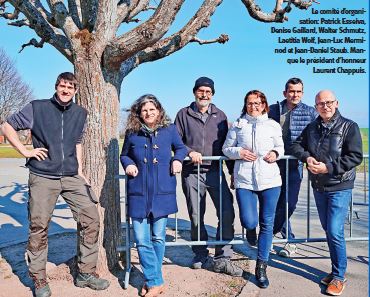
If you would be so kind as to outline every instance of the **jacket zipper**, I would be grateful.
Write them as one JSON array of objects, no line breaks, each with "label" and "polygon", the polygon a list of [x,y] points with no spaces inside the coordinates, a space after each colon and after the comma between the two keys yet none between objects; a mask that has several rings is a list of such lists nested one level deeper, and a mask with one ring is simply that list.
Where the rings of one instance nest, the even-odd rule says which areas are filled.
[{"label": "jacket zipper", "polygon": [[62,174],[63,176],[64,170],[64,144],[63,146],[64,138],[64,116],[65,106],[64,109],[62,112],[61,131],[62,129],[61,134],[62,132],[61,137],[62,138],[61,141],[62,159],[61,175]]}]

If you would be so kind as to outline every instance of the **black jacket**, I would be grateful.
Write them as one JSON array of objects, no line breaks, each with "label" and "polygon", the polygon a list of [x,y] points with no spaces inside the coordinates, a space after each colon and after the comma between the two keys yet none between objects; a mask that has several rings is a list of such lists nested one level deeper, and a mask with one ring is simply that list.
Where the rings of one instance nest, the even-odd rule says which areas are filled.
[{"label": "black jacket", "polygon": [[32,172],[45,175],[60,176],[70,176],[78,174],[78,164],[76,154],[76,146],[81,136],[87,115],[87,111],[83,108],[72,102],[66,106],[62,106],[56,101],[55,96],[49,100],[36,100],[31,102],[33,109],[33,124],[31,130],[33,146],[37,148],[43,147],[48,149],[48,156],[44,161],[39,161],[34,158],[30,158],[26,165]]},{"label": "black jacket", "polygon": [[290,148],[290,153],[302,161],[306,163],[308,157],[313,157],[318,161],[325,163],[329,172],[325,174],[316,174],[309,173],[313,188],[319,191],[336,191],[354,188],[355,172],[355,167],[361,164],[363,156],[361,135],[358,125],[354,122],[341,116],[338,109],[328,124],[324,124],[320,116],[305,128],[302,133],[292,145]]}]

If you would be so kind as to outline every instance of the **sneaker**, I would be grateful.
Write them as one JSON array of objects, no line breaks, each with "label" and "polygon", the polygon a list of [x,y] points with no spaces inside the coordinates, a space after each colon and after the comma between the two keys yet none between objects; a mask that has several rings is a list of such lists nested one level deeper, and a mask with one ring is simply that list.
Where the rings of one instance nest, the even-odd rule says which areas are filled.
[{"label": "sneaker", "polygon": [[110,284],[109,281],[101,278],[99,278],[98,274],[94,273],[88,274],[90,273],[82,273],[80,272],[77,276],[75,280],[75,285],[78,287],[85,288],[83,287],[88,287],[94,290],[104,290],[108,288]]},{"label": "sneaker", "polygon": [[337,296],[341,295],[346,285],[346,280],[340,281],[342,280],[336,279],[334,278],[328,285],[327,290],[326,288],[326,293],[333,296]]},{"label": "sneaker", "polygon": [[35,296],[38,297],[50,297],[51,295],[51,291],[49,286],[46,280],[44,279],[39,279],[41,280],[36,280],[34,284],[35,284]]},{"label": "sneaker", "polygon": [[[328,286],[330,282],[334,279],[334,276],[330,273],[320,280],[320,283],[324,285]],[[345,277],[344,282],[348,281],[347,280]]]},{"label": "sneaker", "polygon": [[242,269],[231,262],[230,259],[226,258],[219,258],[221,259],[214,260],[213,270],[218,273],[224,273],[233,276],[241,276],[243,275],[243,271]]},{"label": "sneaker", "polygon": [[201,255],[195,255],[195,256],[192,261],[192,268],[194,269],[198,269],[205,268],[205,266],[208,261],[208,254],[207,256]]},{"label": "sneaker", "polygon": [[279,256],[287,258],[289,258],[294,254],[297,252],[297,248],[296,244],[288,243],[287,243],[282,250],[279,251]]},{"label": "sneaker", "polygon": [[257,237],[256,228],[248,230],[246,230],[246,238],[250,246],[256,246],[257,244]]}]

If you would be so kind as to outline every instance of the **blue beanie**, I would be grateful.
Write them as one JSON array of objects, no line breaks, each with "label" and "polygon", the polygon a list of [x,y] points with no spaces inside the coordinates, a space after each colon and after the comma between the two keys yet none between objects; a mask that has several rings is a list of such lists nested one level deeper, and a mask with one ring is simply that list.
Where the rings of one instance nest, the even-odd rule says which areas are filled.
[{"label": "blue beanie", "polygon": [[199,87],[203,86],[210,87],[212,91],[213,94],[215,94],[214,83],[215,82],[211,79],[207,77],[199,77],[195,82],[195,84],[193,88],[193,93],[195,93],[195,92]]}]

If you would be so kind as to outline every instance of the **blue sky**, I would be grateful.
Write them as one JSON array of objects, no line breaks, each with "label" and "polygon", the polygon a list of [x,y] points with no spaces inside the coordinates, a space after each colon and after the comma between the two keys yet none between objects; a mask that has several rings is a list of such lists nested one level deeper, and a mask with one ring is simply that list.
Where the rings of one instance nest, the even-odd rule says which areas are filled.
[{"label": "blue sky", "polygon": [[[210,27],[200,32],[199,37],[203,39],[217,38],[221,33],[229,34],[230,41],[224,45],[216,44],[204,45],[190,44],[178,52],[161,60],[141,65],[126,77],[122,85],[121,100],[121,107],[129,107],[136,98],[146,93],[153,93],[160,99],[172,120],[180,108],[186,106],[193,100],[192,88],[196,79],[201,76],[208,76],[214,80],[216,91],[213,102],[227,113],[230,121],[235,120],[239,115],[245,93],[252,89],[259,89],[265,93],[270,104],[283,99],[282,94],[286,80],[292,77],[300,77],[304,82],[304,102],[313,106],[315,94],[322,89],[332,89],[339,99],[341,113],[357,121],[361,127],[368,127],[369,109],[369,70],[368,63],[354,66],[366,68],[366,74],[349,75],[345,74],[312,74],[312,67],[299,64],[288,65],[285,59],[298,57],[285,54],[274,54],[278,37],[289,37],[293,35],[271,34],[271,26],[282,28],[301,27],[299,19],[314,18],[310,11],[301,11],[295,8],[289,15],[289,22],[282,24],[266,24],[251,19],[241,1],[225,0],[212,17]],[[46,45],[41,49],[27,47],[22,53],[18,54],[21,45],[29,41],[34,35],[30,29],[6,26],[4,20],[0,20],[0,45],[12,59],[16,60],[16,65],[23,78],[32,87],[37,98],[48,98],[53,94],[55,78],[62,71],[73,71],[72,65],[50,45]],[[337,8],[357,9],[366,8],[366,16],[334,15],[325,15],[326,18],[346,17],[350,19],[365,18],[366,26],[356,26],[367,30],[366,43],[357,45],[362,48],[368,48],[369,20],[368,14],[369,2],[364,0],[321,0],[319,5],[313,5],[318,10]],[[181,13],[175,22],[175,26],[169,34],[180,27],[195,10],[200,0],[187,0]],[[346,54],[345,58],[369,57],[368,51],[365,55],[355,54]],[[325,55],[318,55],[301,56],[307,58],[324,56],[328,58],[342,56],[337,54]],[[274,1],[259,1],[260,7],[272,11],[267,4]],[[347,34],[329,35],[323,37],[330,38],[334,37],[343,38]],[[304,47],[301,44],[289,46]],[[340,66],[331,64],[330,68]],[[357,39],[363,35],[356,35]]]}]

